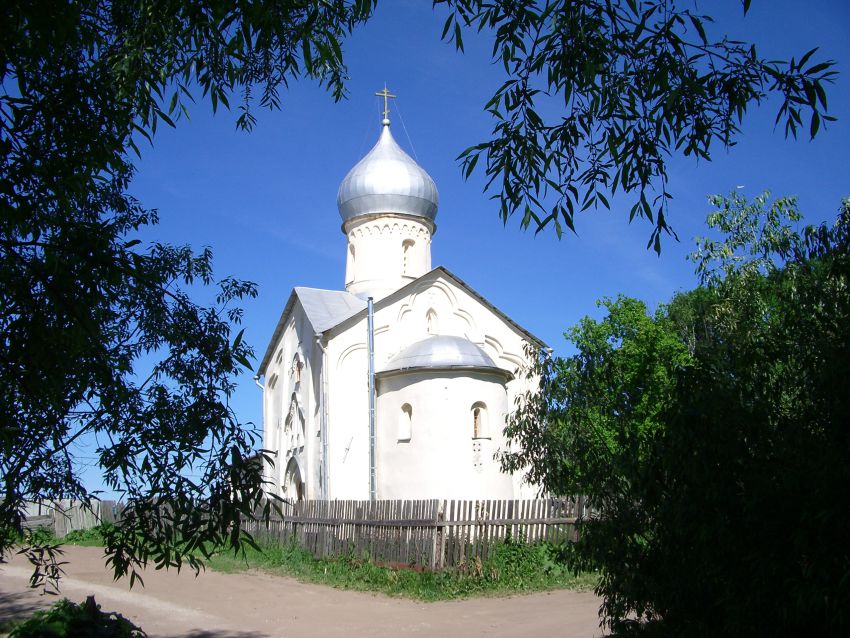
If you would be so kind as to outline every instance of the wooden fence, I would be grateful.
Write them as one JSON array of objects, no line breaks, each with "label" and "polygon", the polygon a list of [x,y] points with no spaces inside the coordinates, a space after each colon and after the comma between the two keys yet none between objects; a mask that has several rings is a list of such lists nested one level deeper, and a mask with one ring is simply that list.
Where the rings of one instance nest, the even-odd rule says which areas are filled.
[{"label": "wooden fence", "polygon": [[121,505],[113,501],[92,501],[90,509],[78,501],[61,500],[57,502],[28,504],[24,526],[28,528],[46,527],[52,530],[56,537],[61,538],[71,531],[88,529],[107,522],[115,523],[120,513]]},{"label": "wooden fence", "polygon": [[349,554],[389,565],[438,569],[470,563],[477,558],[485,560],[494,544],[509,538],[531,542],[546,540],[556,542],[577,540],[576,520],[590,513],[582,497],[526,500],[462,500],[306,501],[283,505],[282,515],[267,522],[245,521],[244,528],[258,538],[274,539],[282,543],[296,542],[318,558]]}]

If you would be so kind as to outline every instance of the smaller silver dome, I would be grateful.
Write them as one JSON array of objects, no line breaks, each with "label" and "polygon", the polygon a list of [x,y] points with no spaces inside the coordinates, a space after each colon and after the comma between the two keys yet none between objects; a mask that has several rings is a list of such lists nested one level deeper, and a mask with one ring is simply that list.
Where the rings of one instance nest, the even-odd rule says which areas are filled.
[{"label": "smaller silver dome", "polygon": [[411,345],[392,358],[380,372],[382,373],[395,372],[417,369],[482,369],[501,373],[508,377],[513,376],[508,372],[498,367],[489,355],[478,346],[467,339],[462,337],[442,335],[427,338]]},{"label": "smaller silver dome", "polygon": [[344,222],[356,217],[382,213],[395,213],[421,217],[434,221],[439,203],[439,197],[435,183],[425,170],[400,148],[390,133],[389,120],[384,119],[379,141],[348,173],[339,187],[337,199],[338,210]]}]

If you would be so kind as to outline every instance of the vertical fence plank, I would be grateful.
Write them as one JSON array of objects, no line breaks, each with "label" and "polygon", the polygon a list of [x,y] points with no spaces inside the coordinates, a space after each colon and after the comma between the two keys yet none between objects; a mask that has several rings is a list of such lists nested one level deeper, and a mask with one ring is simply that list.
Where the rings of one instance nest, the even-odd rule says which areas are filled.
[{"label": "vertical fence plank", "polygon": [[485,524],[479,554],[483,562],[488,558],[490,545],[492,542],[492,536],[493,526],[491,522],[494,517],[495,505],[496,501],[489,499],[486,501],[485,512]]},{"label": "vertical fence plank", "polygon": [[[442,567],[455,566],[454,553],[455,550],[454,537],[456,531],[454,526],[447,526],[443,528],[444,530],[444,554],[445,558]],[[455,499],[445,501],[444,510],[444,522],[450,521],[454,520]]]}]

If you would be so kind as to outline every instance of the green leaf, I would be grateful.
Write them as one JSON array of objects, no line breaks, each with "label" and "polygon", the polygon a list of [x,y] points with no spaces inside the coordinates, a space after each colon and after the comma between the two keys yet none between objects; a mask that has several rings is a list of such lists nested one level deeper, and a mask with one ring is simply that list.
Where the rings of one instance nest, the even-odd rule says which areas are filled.
[{"label": "green leaf", "polygon": [[450,14],[445,20],[441,35],[441,40],[445,40],[449,30],[451,27],[454,20],[454,14]]},{"label": "green leaf", "polygon": [[479,154],[471,155],[465,163],[464,174],[465,179],[468,179],[473,171],[477,163],[480,156]]},{"label": "green leaf", "polygon": [[460,25],[456,22],[454,26],[454,42],[456,47],[459,51],[464,52],[464,49],[462,37]]},{"label": "green leaf", "polygon": [[811,116],[810,131],[810,138],[814,139],[819,129],[820,125],[820,117],[816,110]]},{"label": "green leaf", "polygon": [[238,353],[234,353],[234,359],[241,365],[250,372],[254,371],[252,366],[249,360],[242,353],[236,352]]},{"label": "green leaf", "polygon": [[697,31],[702,42],[704,45],[708,42],[706,34],[701,20],[697,17],[691,14],[688,14],[692,24]]},{"label": "green leaf", "polygon": [[814,65],[805,71],[805,75],[813,75],[821,72],[834,66],[834,62],[822,62]]}]

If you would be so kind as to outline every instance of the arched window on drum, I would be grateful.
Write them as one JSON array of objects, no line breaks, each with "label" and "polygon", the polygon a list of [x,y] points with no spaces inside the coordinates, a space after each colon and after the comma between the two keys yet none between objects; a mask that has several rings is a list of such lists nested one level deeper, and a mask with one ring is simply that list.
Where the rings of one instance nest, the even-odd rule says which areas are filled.
[{"label": "arched window on drum", "polygon": [[412,254],[415,243],[412,239],[405,239],[402,244],[402,270],[403,276],[410,277]]},{"label": "arched window on drum", "polygon": [[399,415],[397,436],[398,442],[409,442],[412,435],[412,406],[408,403],[403,404]]},{"label": "arched window on drum", "polygon": [[472,434],[472,439],[485,439],[490,438],[487,407],[485,403],[481,402],[475,402],[471,408]]}]

